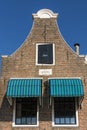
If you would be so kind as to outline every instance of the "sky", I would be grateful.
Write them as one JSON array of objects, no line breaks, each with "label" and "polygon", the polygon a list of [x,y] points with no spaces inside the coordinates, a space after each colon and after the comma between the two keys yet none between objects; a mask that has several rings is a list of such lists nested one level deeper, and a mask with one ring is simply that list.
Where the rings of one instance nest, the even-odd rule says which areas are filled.
[{"label": "sky", "polygon": [[[61,33],[64,39],[74,51],[74,45],[75,43],[79,43],[80,45],[80,54],[82,55],[86,55],[87,53],[87,0],[0,0],[0,60],[2,55],[10,55],[16,51],[23,43],[30,32],[33,23],[32,14],[35,13],[41,9],[49,9],[53,11],[54,13],[58,13],[58,18],[57,22]],[[1,63],[1,59],[0,61]]]}]

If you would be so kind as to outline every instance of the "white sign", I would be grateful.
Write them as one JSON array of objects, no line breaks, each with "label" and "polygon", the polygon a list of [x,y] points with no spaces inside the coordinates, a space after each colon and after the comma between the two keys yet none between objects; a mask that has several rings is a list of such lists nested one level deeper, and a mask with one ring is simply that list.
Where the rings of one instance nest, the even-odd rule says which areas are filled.
[{"label": "white sign", "polygon": [[39,75],[52,75],[52,69],[39,69]]}]

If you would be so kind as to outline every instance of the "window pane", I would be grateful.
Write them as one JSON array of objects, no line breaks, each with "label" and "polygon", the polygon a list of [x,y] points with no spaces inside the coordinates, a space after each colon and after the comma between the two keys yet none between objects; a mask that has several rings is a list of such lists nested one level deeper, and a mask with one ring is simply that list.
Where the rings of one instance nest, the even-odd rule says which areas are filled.
[{"label": "window pane", "polygon": [[53,64],[53,45],[52,44],[49,44],[45,45],[38,45],[38,64]]},{"label": "window pane", "polygon": [[22,117],[22,124],[26,124],[26,117]]},{"label": "window pane", "polygon": [[18,103],[17,108],[17,113],[16,111],[17,117],[21,118],[19,117],[21,117],[21,104]]},{"label": "window pane", "polygon": [[75,124],[75,118],[73,117],[71,117],[71,124]]},{"label": "window pane", "polygon": [[20,99],[22,100],[18,99],[17,98],[16,105],[16,119],[15,120],[16,124],[21,124],[26,125],[26,124],[30,125],[34,124],[32,125],[36,125],[37,123],[37,99],[35,98],[30,98],[28,99]]},{"label": "window pane", "polygon": [[61,120],[61,124],[64,124],[65,120],[64,122],[64,117],[62,117]]},{"label": "window pane", "polygon": [[31,118],[28,117],[27,120],[27,124],[29,124],[30,126],[31,122]]},{"label": "window pane", "polygon": [[16,124],[21,124],[21,118],[16,118]]},{"label": "window pane", "polygon": [[54,98],[54,120],[55,124],[61,124],[59,125],[64,124],[76,124],[76,117],[75,102],[75,98]]},{"label": "window pane", "polygon": [[60,119],[59,118],[55,118],[55,124],[59,124],[60,120],[59,122]]},{"label": "window pane", "polygon": [[34,116],[32,119],[32,124],[35,125],[37,120],[36,119]]},{"label": "window pane", "polygon": [[65,119],[65,123],[68,124],[70,124],[70,120],[69,117],[66,117]]}]

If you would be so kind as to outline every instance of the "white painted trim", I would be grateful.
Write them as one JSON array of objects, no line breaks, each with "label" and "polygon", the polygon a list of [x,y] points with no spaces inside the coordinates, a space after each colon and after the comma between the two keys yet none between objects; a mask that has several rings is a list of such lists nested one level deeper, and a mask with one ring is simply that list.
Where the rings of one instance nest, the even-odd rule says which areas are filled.
[{"label": "white painted trim", "polygon": [[[55,44],[53,43],[37,43],[36,46],[36,65],[41,66],[51,66],[55,65]],[[48,44],[53,44],[53,64],[38,64],[38,45],[48,45],[46,44],[50,45]]]},{"label": "white painted trim", "polygon": [[3,58],[4,57],[8,57],[8,55],[2,55],[1,57]]},{"label": "white painted trim", "polygon": [[52,126],[55,127],[78,127],[79,126],[78,115],[77,104],[77,100],[75,98],[75,102],[76,114],[76,124],[72,125],[66,125],[68,124],[64,125],[55,125],[54,122],[54,100],[52,100]]},{"label": "white painted trim", "polygon": [[78,113],[77,102],[77,98],[75,98],[75,102],[76,112],[76,121],[78,127],[79,125]]},{"label": "white painted trim", "polygon": [[54,126],[54,99],[52,97],[52,126]]},{"label": "white painted trim", "polygon": [[56,18],[57,20],[58,14],[59,13],[52,13],[54,12],[48,9],[42,9],[40,10],[35,14],[36,13],[32,14],[33,18]]},{"label": "white painted trim", "polygon": [[36,78],[32,77],[28,78],[24,77],[22,78],[16,77],[11,78],[9,79],[44,79],[41,77],[34,77]]},{"label": "white painted trim", "polygon": [[83,57],[82,58],[86,56],[87,55],[79,55],[79,57]]},{"label": "white painted trim", "polygon": [[13,106],[14,104],[13,109],[13,121],[12,125],[14,128],[15,124],[15,116],[16,104],[16,99],[15,99],[14,103]]},{"label": "white painted trim", "polygon": [[39,69],[39,75],[42,75],[40,76],[44,75],[45,76],[52,75],[52,69]]},{"label": "white painted trim", "polygon": [[15,99],[13,111],[13,121],[12,126],[15,127],[22,127],[20,128],[25,127],[38,127],[39,125],[39,103],[37,99],[37,125],[16,125],[15,123],[15,119],[16,107],[16,99]]},{"label": "white painted trim", "polygon": [[53,79],[81,79],[81,77],[50,77],[52,78],[48,78],[48,80]]}]

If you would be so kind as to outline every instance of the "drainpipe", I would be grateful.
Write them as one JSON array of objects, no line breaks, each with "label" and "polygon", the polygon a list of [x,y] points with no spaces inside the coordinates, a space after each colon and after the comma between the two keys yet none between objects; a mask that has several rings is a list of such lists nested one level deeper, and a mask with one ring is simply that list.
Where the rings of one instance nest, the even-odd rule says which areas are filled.
[{"label": "drainpipe", "polygon": [[76,54],[79,55],[79,50],[80,44],[79,43],[75,43],[74,45]]}]

